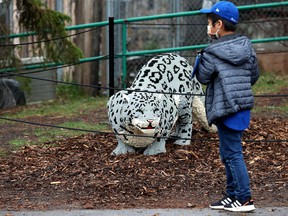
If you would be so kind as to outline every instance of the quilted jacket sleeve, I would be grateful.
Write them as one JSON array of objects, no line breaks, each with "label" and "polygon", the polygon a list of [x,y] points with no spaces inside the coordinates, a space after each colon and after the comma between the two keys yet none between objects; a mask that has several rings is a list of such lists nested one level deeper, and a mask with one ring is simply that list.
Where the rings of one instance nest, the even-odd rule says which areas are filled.
[{"label": "quilted jacket sleeve", "polygon": [[208,54],[209,53],[203,52],[202,57],[200,61],[199,67],[196,73],[196,76],[200,83],[206,85],[213,79],[215,71],[214,66],[211,61],[212,57]]}]

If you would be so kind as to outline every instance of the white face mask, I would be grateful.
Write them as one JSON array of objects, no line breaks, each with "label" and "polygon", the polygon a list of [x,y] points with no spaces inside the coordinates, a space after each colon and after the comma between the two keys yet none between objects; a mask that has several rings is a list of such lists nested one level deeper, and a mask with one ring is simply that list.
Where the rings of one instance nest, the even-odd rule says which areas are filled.
[{"label": "white face mask", "polygon": [[219,37],[218,33],[220,29],[217,30],[216,33],[211,33],[211,30],[212,26],[208,25],[207,25],[207,33],[211,38],[212,39],[218,39]]},{"label": "white face mask", "polygon": [[212,26],[208,25],[207,26],[207,34],[210,35]]}]

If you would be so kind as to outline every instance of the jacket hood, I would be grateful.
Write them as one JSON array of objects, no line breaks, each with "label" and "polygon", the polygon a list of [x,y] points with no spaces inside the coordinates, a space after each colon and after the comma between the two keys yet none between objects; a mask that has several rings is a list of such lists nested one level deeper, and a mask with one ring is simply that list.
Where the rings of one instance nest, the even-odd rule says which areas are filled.
[{"label": "jacket hood", "polygon": [[245,36],[241,36],[235,39],[225,41],[218,43],[213,44],[206,48],[205,51],[206,52],[212,55],[229,63],[238,66],[236,65],[241,65],[248,61],[251,57],[252,53],[252,48],[251,43],[247,37]]}]

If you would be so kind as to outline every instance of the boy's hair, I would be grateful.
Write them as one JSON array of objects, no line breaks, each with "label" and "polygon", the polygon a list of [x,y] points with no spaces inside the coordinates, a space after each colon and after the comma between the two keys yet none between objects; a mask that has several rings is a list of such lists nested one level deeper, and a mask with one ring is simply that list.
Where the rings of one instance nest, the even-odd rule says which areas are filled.
[{"label": "boy's hair", "polygon": [[207,13],[207,18],[211,20],[212,21],[212,25],[213,25],[219,20],[221,20],[223,23],[225,32],[226,31],[230,31],[235,32],[237,28],[238,27],[234,24],[225,19],[221,18],[221,17],[214,13],[209,13],[208,15]]}]

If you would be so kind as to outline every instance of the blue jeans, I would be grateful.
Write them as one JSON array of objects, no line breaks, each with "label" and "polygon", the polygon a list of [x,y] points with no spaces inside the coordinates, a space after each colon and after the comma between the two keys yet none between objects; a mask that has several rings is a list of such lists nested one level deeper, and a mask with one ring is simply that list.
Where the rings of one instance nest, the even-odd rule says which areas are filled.
[{"label": "blue jeans", "polygon": [[222,161],[225,166],[227,184],[226,182],[226,192],[228,196],[233,197],[240,200],[245,200],[251,196],[250,187],[250,182],[248,173],[246,165],[244,161],[242,150],[242,143],[241,143],[243,131],[238,131],[231,129],[226,126],[221,122],[217,122],[216,126],[217,126],[220,143],[219,150],[220,148],[220,156]]}]

